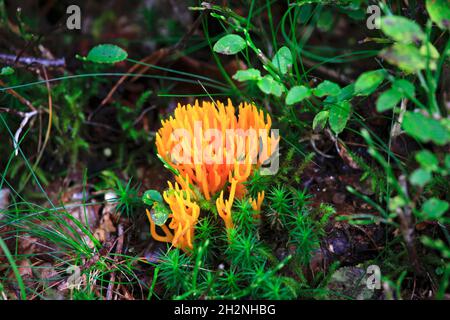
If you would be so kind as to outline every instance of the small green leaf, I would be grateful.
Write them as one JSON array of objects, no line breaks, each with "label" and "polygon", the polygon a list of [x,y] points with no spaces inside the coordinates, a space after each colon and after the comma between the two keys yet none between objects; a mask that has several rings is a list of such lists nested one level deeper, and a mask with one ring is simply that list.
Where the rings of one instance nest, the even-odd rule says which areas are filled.
[{"label": "small green leaf", "polygon": [[340,103],[332,106],[330,110],[329,117],[329,123],[332,130],[337,134],[338,134],[343,131],[346,126],[348,120],[350,116],[351,106],[350,102],[348,101],[343,101]]},{"label": "small green leaf", "polygon": [[429,42],[427,42],[421,46],[419,50],[420,53],[424,59],[426,64],[428,60],[430,70],[435,70],[437,66],[438,60],[440,56],[439,52],[434,45]]},{"label": "small green leaf", "polygon": [[385,59],[390,63],[397,66],[401,69],[409,73],[414,72],[425,69],[426,65],[426,61],[421,53],[419,49],[412,45],[408,45],[399,43],[397,43],[392,46],[381,51],[380,56]]},{"label": "small green leaf", "polygon": [[389,89],[381,94],[378,98],[376,104],[376,110],[379,112],[383,112],[387,110],[389,110],[393,108],[400,102],[402,98],[402,94],[398,91],[394,89]]},{"label": "small green leaf", "polygon": [[167,220],[170,213],[170,211],[167,207],[163,201],[163,198],[160,193],[156,190],[147,190],[142,197],[142,201],[147,205],[152,206],[150,213],[151,218],[156,225],[160,226],[164,224]]},{"label": "small green leaf", "polygon": [[411,20],[401,16],[390,16],[386,16],[381,18],[381,29],[387,36],[400,43],[408,44],[421,42],[426,38],[424,33],[418,24]]},{"label": "small green leaf", "polygon": [[338,84],[332,82],[327,80],[326,80],[321,83],[314,89],[313,90],[314,95],[318,97],[331,96],[338,96],[341,90]]},{"label": "small green leaf", "polygon": [[415,156],[416,161],[420,164],[423,169],[430,171],[437,171],[439,162],[437,158],[433,153],[429,151],[424,149],[424,150],[419,151]]},{"label": "small green leaf", "polygon": [[285,101],[287,105],[291,105],[300,102],[305,99],[311,96],[311,90],[308,88],[304,86],[293,86],[289,91],[286,97]]},{"label": "small green leaf", "polygon": [[402,98],[409,98],[414,97],[415,93],[415,89],[414,85],[410,82],[404,79],[397,79],[393,81],[392,88],[382,93],[377,100],[376,106],[377,112],[383,112],[391,109],[395,107],[399,103]]},{"label": "small green leaf", "polygon": [[418,169],[417,169],[410,175],[409,179],[411,183],[411,184],[422,187],[424,186],[431,180],[432,176],[430,172],[421,168]]},{"label": "small green leaf", "polygon": [[340,92],[337,96],[329,96],[323,101],[330,104],[336,103],[340,101],[349,100],[354,96],[355,86],[355,84],[353,83],[351,84],[350,84],[341,89]]},{"label": "small green leaf", "polygon": [[413,84],[409,81],[404,79],[395,79],[391,87],[400,93],[401,93],[402,97],[409,98],[414,97],[415,95],[415,88]]},{"label": "small green leaf", "polygon": [[227,55],[232,55],[237,53],[241,51],[246,48],[247,45],[246,42],[241,36],[233,34],[228,34],[230,35],[226,35],[217,41],[213,48],[215,52]]},{"label": "small green leaf", "polygon": [[323,129],[325,126],[329,116],[329,111],[325,111],[327,110],[317,113],[313,120],[313,124],[312,126],[313,130],[315,130],[317,129],[318,131],[323,130]]},{"label": "small green leaf", "polygon": [[406,204],[404,199],[403,198],[399,196],[394,196],[396,197],[392,197],[389,201],[389,210],[394,211],[395,211],[399,208],[403,207]]},{"label": "small green leaf", "polygon": [[431,19],[434,22],[442,29],[450,29],[450,6],[448,0],[426,0],[426,8]]},{"label": "small green leaf", "polygon": [[262,91],[267,94],[272,94],[278,97],[280,97],[283,92],[283,86],[273,79],[271,75],[267,75],[260,79],[257,83],[257,84],[261,91]]},{"label": "small green leaf", "polygon": [[109,44],[102,44],[96,46],[90,50],[86,58],[86,60],[97,63],[110,63],[108,64],[116,63],[122,61],[126,59],[128,55],[126,51],[119,47],[115,45]]},{"label": "small green leaf", "polygon": [[162,203],[163,199],[160,193],[156,190],[147,190],[142,197],[142,201],[147,205],[148,205],[152,206],[155,202]]},{"label": "small green leaf", "polygon": [[150,215],[152,219],[156,225],[160,226],[164,225],[168,218],[170,213],[170,211],[163,203],[155,202],[152,209],[150,211]]},{"label": "small green leaf", "polygon": [[246,70],[239,70],[234,74],[233,79],[234,79],[241,82],[248,81],[256,81],[261,79],[261,75],[259,70],[252,68],[250,68]]},{"label": "small green leaf", "polygon": [[422,142],[427,142],[432,141],[439,145],[445,145],[450,139],[450,133],[448,129],[437,120],[423,115],[423,114],[416,112],[405,112],[404,119],[402,124],[402,128],[411,136]]},{"label": "small green leaf", "polygon": [[369,71],[364,73],[360,75],[356,81],[355,86],[355,93],[360,96],[365,96],[369,95],[375,91],[385,78],[386,72],[381,69],[379,70]]},{"label": "small green leaf", "polygon": [[438,219],[448,210],[449,206],[447,202],[434,197],[429,199],[423,204],[421,212],[427,219]]},{"label": "small green leaf", "polygon": [[292,66],[293,60],[292,54],[289,48],[285,46],[284,46],[279,49],[275,55],[272,60],[272,63],[277,70],[282,74],[286,74],[291,66]]},{"label": "small green leaf", "polygon": [[4,67],[3,67],[0,72],[0,76],[8,76],[14,74],[15,70],[12,68],[8,66]]}]

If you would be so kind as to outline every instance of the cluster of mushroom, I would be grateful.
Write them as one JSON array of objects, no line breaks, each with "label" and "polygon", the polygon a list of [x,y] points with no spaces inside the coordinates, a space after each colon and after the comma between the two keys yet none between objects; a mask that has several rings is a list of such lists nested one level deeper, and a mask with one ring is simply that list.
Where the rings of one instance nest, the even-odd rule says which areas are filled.
[{"label": "cluster of mushroom", "polygon": [[[199,197],[203,197],[206,201],[214,200],[218,215],[222,218],[227,229],[233,228],[232,206],[235,198],[240,199],[246,195],[245,183],[254,171],[270,158],[279,141],[271,133],[271,117],[259,111],[254,104],[244,103],[239,105],[237,115],[233,105],[229,99],[227,105],[219,101],[215,102],[202,101],[201,106],[197,100],[194,105],[178,105],[174,112],[174,116],[162,121],[162,126],[156,134],[156,145],[159,156],[175,173],[176,184],[169,183],[169,189],[164,192],[164,201],[170,206],[169,224],[161,226],[165,236],[157,235],[155,223],[148,212],[153,239],[169,243],[184,250],[193,248],[194,230],[200,214]],[[249,199],[255,212],[259,212],[265,195],[263,191],[257,195],[257,199]],[[224,199],[227,192],[229,199]]]}]

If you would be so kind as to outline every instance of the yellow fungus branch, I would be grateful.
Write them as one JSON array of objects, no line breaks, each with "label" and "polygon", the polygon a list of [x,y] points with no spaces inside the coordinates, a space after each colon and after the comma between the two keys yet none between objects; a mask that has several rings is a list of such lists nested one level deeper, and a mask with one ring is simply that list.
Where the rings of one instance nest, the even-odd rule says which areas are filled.
[{"label": "yellow fungus branch", "polygon": [[[278,142],[273,136],[269,134],[272,122],[269,115],[265,116],[255,105],[247,103],[240,104],[236,110],[229,98],[227,104],[221,102],[197,101],[192,105],[184,105],[178,104],[173,116],[161,121],[161,126],[156,135],[156,145],[159,156],[181,174],[175,176],[176,182],[173,186],[169,181],[169,189],[163,193],[164,200],[169,206],[172,212],[170,216],[169,228],[162,226],[165,236],[158,235],[155,230],[155,226],[148,212],[152,236],[159,241],[171,242],[174,246],[184,249],[193,247],[194,231],[200,213],[200,209],[196,202],[199,194],[192,190],[197,189],[207,201],[220,192],[220,196],[216,199],[216,207],[219,215],[223,220],[227,229],[233,228],[232,207],[235,198],[241,199],[247,193],[245,183],[255,170],[270,156]],[[264,198],[264,192],[258,194],[257,200],[250,200],[254,210],[259,212]],[[228,193],[228,199],[224,199],[224,189],[229,182],[230,186]],[[207,135],[212,132],[221,136]],[[208,154],[208,160],[203,157]]]}]

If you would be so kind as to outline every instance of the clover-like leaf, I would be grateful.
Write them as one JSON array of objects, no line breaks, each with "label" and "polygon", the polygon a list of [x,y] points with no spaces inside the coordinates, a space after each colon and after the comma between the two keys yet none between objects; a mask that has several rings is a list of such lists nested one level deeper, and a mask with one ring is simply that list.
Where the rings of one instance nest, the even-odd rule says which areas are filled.
[{"label": "clover-like leaf", "polygon": [[426,185],[431,179],[432,178],[432,174],[427,170],[420,168],[413,171],[414,172],[410,175],[409,179],[411,183],[411,184],[422,187]]},{"label": "clover-like leaf", "polygon": [[425,69],[426,65],[426,60],[419,49],[412,45],[397,43],[392,46],[385,49],[380,52],[380,56],[387,60],[390,63],[397,66],[401,69],[409,73],[410,73]]},{"label": "clover-like leaf", "polygon": [[272,60],[272,63],[278,71],[282,74],[286,74],[290,67],[292,66],[293,60],[292,54],[289,48],[285,46],[284,46],[279,49],[275,55]]},{"label": "clover-like leaf", "polygon": [[226,35],[218,40],[215,44],[213,48],[215,52],[227,55],[232,55],[237,53],[241,51],[246,48],[247,45],[245,40],[240,36],[235,34],[228,34],[230,35]]},{"label": "clover-like leaf", "polygon": [[351,100],[355,93],[355,84],[351,83],[340,90],[339,94],[336,96],[329,96],[323,101],[330,104],[331,104],[346,100]]},{"label": "clover-like leaf", "polygon": [[331,96],[336,96],[340,94],[341,89],[338,84],[335,83],[327,80],[326,80],[321,83],[314,89],[313,90],[314,95],[318,97]]},{"label": "clover-like leaf", "polygon": [[448,0],[426,0],[426,8],[431,19],[434,22],[442,29],[450,29],[450,6]]},{"label": "clover-like leaf", "polygon": [[418,112],[414,112],[406,111],[403,119],[402,128],[411,136],[422,142],[429,142],[431,141],[439,145],[444,145],[450,141],[450,133],[448,128],[442,124],[437,120],[426,116]]},{"label": "clover-like leaf", "polygon": [[344,129],[350,117],[351,105],[349,101],[343,101],[338,104],[332,106],[329,112],[329,123],[332,130],[337,134],[341,133]]},{"label": "clover-like leaf", "polygon": [[393,108],[400,102],[402,98],[402,94],[398,91],[392,88],[382,93],[378,98],[376,104],[376,110],[379,112],[383,112],[387,110],[389,110]]},{"label": "clover-like leaf", "polygon": [[274,80],[272,76],[268,75],[266,75],[257,82],[257,84],[260,90],[267,94],[272,94],[278,97],[280,97],[283,92],[284,89],[282,85],[275,80]]},{"label": "clover-like leaf", "polygon": [[361,96],[365,96],[369,95],[374,92],[383,81],[385,77],[386,73],[384,70],[380,69],[381,70],[375,70],[366,72],[360,75],[356,81],[355,86],[355,93]]},{"label": "clover-like leaf", "polygon": [[420,151],[415,155],[415,157],[416,161],[420,164],[422,168],[431,171],[437,171],[438,169],[439,162],[437,157],[431,152],[425,149],[424,149]]},{"label": "clover-like leaf", "polygon": [[406,44],[421,42],[425,39],[425,35],[420,26],[415,22],[405,17],[399,16],[390,15],[381,18],[381,30],[389,37],[398,42]]},{"label": "clover-like leaf", "polygon": [[449,208],[449,206],[448,202],[441,200],[437,198],[434,197],[429,199],[423,204],[421,212],[427,219],[437,219],[441,217]]},{"label": "clover-like leaf", "polygon": [[104,63],[111,64],[115,63],[120,62],[126,59],[128,55],[126,51],[116,45],[110,44],[102,44],[96,46],[90,50],[86,58],[86,60],[97,63]]},{"label": "clover-like leaf", "polygon": [[395,79],[392,85],[392,88],[399,92],[402,96],[403,97],[407,98],[411,98],[415,96],[415,88],[413,84],[409,81],[405,79]]},{"label": "clover-like leaf", "polygon": [[312,126],[313,130],[321,130],[324,128],[329,117],[329,111],[325,110],[316,114],[316,115],[313,120],[313,124]]},{"label": "clover-like leaf", "polygon": [[142,197],[142,201],[147,205],[148,205],[152,206],[155,202],[163,203],[163,199],[160,193],[156,190],[147,190]]},{"label": "clover-like leaf", "polygon": [[293,86],[289,91],[286,97],[285,101],[287,105],[291,105],[300,102],[305,99],[311,96],[311,90],[308,88],[304,86]]},{"label": "clover-like leaf", "polygon": [[1,68],[0,72],[0,76],[8,76],[14,74],[15,70],[12,68],[8,66]]},{"label": "clover-like leaf", "polygon": [[429,42],[425,42],[419,49],[420,54],[421,54],[425,61],[425,65],[428,61],[430,70],[435,70],[437,66],[438,60],[440,56],[439,52],[433,44]]},{"label": "clover-like leaf", "polygon": [[239,70],[234,74],[233,79],[234,79],[241,82],[248,81],[256,81],[261,79],[261,75],[259,70],[252,68],[250,68],[246,70]]}]

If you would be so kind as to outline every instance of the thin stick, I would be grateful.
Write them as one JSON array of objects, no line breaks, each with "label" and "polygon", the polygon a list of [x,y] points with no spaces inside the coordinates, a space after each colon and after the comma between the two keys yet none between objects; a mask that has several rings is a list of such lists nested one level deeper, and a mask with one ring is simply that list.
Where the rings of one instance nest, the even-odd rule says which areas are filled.
[{"label": "thin stick", "polygon": [[39,58],[31,57],[18,57],[18,59],[16,55],[6,54],[4,54],[0,53],[0,60],[11,63],[18,63],[23,64],[28,66],[33,65],[38,65],[48,67],[61,67],[65,66],[65,58],[53,59],[54,60],[48,59]]},{"label": "thin stick", "polygon": [[37,110],[36,110],[24,114],[24,116],[21,122],[19,127],[15,133],[13,142],[15,151],[15,156],[19,156],[18,155],[19,144],[18,143],[20,135],[23,129],[28,122],[30,118],[31,118],[37,114],[38,113]]}]

